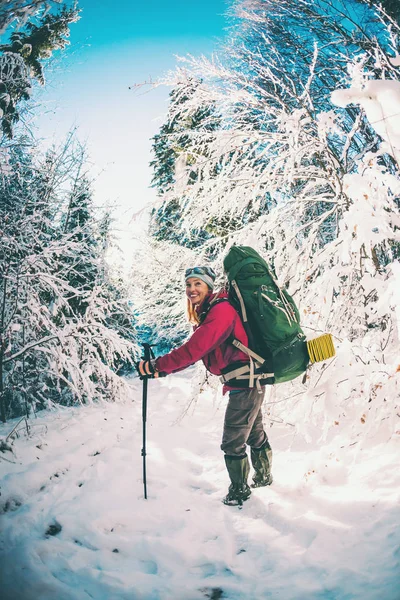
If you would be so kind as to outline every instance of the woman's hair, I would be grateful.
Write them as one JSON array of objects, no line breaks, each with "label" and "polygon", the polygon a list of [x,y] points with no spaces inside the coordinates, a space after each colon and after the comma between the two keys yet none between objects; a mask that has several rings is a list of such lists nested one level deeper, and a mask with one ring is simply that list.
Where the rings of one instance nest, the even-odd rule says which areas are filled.
[{"label": "woman's hair", "polygon": [[193,325],[198,325],[200,324],[200,320],[198,315],[193,304],[192,303],[188,297],[187,300],[187,311],[188,321]]}]

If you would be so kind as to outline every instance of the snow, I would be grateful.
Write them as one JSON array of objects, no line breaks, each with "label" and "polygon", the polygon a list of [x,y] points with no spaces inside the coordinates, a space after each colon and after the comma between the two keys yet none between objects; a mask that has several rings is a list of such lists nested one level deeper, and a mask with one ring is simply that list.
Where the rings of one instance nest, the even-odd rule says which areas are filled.
[{"label": "snow", "polygon": [[333,103],[337,106],[344,107],[350,104],[360,104],[364,109],[370,123],[375,130],[386,143],[385,150],[397,159],[400,148],[400,81],[392,80],[370,80],[365,82],[363,89],[353,87],[346,89],[338,89],[332,92],[331,97]]},{"label": "snow", "polygon": [[[208,389],[187,410],[192,394],[191,371],[149,383],[148,431],[148,500],[143,499],[142,458],[141,383],[136,379],[131,380],[132,401],[44,411],[32,421],[29,437],[21,430],[12,450],[0,453],[1,498],[0,576],[3,600],[87,600],[200,600],[206,598],[237,600],[281,599],[286,600],[399,600],[400,562],[398,434],[377,445],[372,438],[362,447],[344,437],[338,426],[323,443],[316,428],[309,427],[310,444],[306,444],[293,427],[266,422],[274,455],[274,485],[256,490],[242,508],[224,506],[220,501],[229,486],[220,445],[225,399]],[[0,435],[5,438],[17,421],[0,426]]]},{"label": "snow", "polygon": [[395,67],[399,67],[400,65],[400,55],[398,54],[397,53],[395,57],[390,57],[389,61],[392,66]]}]

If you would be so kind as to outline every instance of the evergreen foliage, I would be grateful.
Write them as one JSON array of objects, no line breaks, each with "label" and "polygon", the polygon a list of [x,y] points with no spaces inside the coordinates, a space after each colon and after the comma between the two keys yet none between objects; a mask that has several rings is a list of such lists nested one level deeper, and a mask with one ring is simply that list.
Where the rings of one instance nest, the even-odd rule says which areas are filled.
[{"label": "evergreen foliage", "polygon": [[0,118],[4,134],[0,141],[0,416],[1,420],[57,404],[89,403],[95,400],[115,400],[126,395],[126,383],[120,374],[129,369],[138,350],[132,310],[128,300],[128,291],[120,270],[110,267],[110,254],[115,251],[110,213],[95,207],[85,148],[77,142],[74,131],[61,147],[48,150],[44,155],[20,117],[25,101],[31,97],[33,81],[45,84],[43,63],[56,50],[65,48],[68,43],[69,27],[79,16],[77,9],[61,5],[57,12],[43,12],[43,2],[20,2],[15,0],[8,3],[7,11],[0,10],[0,24],[3,30],[14,21],[20,26],[10,34],[8,43],[0,46]]},{"label": "evergreen foliage", "polygon": [[[196,184],[197,175],[195,171],[191,172],[190,167],[197,159],[189,153],[193,138],[199,131],[202,135],[215,130],[218,126],[218,118],[212,105],[205,103],[189,114],[179,108],[190,104],[196,96],[196,92],[202,84],[201,80],[190,78],[183,87],[179,82],[170,94],[170,110],[165,123],[161,126],[160,131],[153,139],[153,148],[154,159],[150,164],[154,171],[152,185],[156,188],[162,204],[152,212],[150,229],[154,238],[158,240],[167,240],[190,247],[197,245],[200,240],[205,240],[208,236],[205,230],[200,230],[194,226],[188,233],[182,225],[182,212],[180,204],[180,198],[173,195],[164,201],[165,195],[176,188],[178,194],[183,191],[183,187]],[[183,168],[185,181],[182,185],[180,181]]]},{"label": "evergreen foliage", "polygon": [[61,0],[5,0],[0,5],[0,36],[4,33],[10,25],[15,25],[15,23],[20,26],[25,24],[29,19],[52,6],[61,4]]},{"label": "evergreen foliage", "polygon": [[104,223],[111,224],[108,216],[97,216],[92,200],[89,181],[84,166],[86,158],[81,146],[70,135],[63,148],[50,150],[42,160],[37,148],[31,145],[26,151],[20,146],[11,147],[8,174],[0,179],[0,221],[2,225],[0,247],[0,414],[1,420],[57,403],[91,402],[96,399],[113,400],[124,394],[124,382],[118,374],[122,367],[132,363],[136,348],[132,323],[132,313],[127,301],[127,292],[120,276],[112,273],[107,266],[110,234]]},{"label": "evergreen foliage", "polygon": [[79,11],[74,8],[70,9],[65,6],[56,14],[47,13],[37,24],[28,22],[23,29],[11,32],[9,43],[0,45],[0,119],[3,132],[10,139],[13,135],[13,126],[21,118],[18,106],[21,101],[30,99],[32,91],[32,79],[44,86],[45,80],[42,62],[50,57],[54,51],[65,48],[68,42],[70,24],[76,22],[79,17]]}]

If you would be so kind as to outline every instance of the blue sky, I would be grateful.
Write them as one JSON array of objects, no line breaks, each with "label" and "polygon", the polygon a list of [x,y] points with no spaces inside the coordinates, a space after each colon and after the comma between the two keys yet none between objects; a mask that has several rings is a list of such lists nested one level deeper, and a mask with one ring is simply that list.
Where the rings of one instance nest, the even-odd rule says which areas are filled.
[{"label": "blue sky", "polygon": [[82,10],[83,20],[73,33],[71,39],[84,41],[89,35],[97,48],[104,47],[126,41],[134,45],[140,45],[142,41],[156,43],[161,40],[175,41],[180,38],[212,39],[215,35],[219,36],[224,26],[224,16],[226,2],[219,0],[204,0],[200,2],[192,0],[153,0],[149,2],[144,1],[120,0],[113,2],[109,0],[80,0],[79,5]]},{"label": "blue sky", "polygon": [[95,172],[103,172],[96,181],[95,190],[98,204],[115,203],[119,206],[116,212],[124,248],[130,246],[127,242],[131,228],[130,221],[132,214],[156,197],[153,189],[149,189],[151,173],[148,164],[150,160],[151,137],[157,132],[167,108],[168,89],[161,88],[145,93],[128,89],[133,85],[150,79],[155,80],[177,64],[174,55],[203,54],[209,55],[218,48],[218,44],[225,34],[226,21],[223,15],[227,7],[225,0],[205,0],[201,2],[174,0],[169,1],[80,0],[81,20],[71,26],[70,48],[53,61],[52,68],[48,69],[47,85],[40,93],[41,115],[38,121],[39,133],[48,140],[60,140],[71,127],[77,126],[79,138],[87,141]]}]

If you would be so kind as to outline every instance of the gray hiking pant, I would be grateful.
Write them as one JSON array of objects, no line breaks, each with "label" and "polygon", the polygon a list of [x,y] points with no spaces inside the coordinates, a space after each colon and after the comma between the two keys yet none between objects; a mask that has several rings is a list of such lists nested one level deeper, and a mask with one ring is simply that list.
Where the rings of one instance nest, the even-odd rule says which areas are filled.
[{"label": "gray hiking pant", "polygon": [[268,438],[263,426],[262,414],[261,407],[264,400],[265,392],[265,386],[263,386],[260,394],[256,388],[230,392],[228,404],[225,415],[223,437],[221,447],[225,454],[231,456],[240,456],[245,454],[247,445],[254,448],[259,448]]}]

